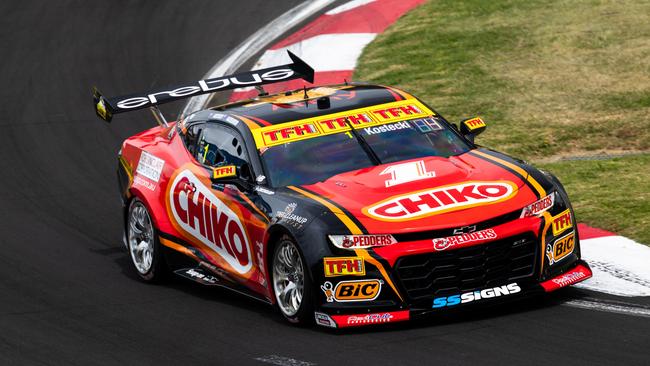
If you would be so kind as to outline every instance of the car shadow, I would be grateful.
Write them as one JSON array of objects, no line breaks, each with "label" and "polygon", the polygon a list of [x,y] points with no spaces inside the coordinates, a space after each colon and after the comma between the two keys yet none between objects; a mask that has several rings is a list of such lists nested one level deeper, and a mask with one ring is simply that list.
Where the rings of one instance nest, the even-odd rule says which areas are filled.
[{"label": "car shadow", "polygon": [[[529,313],[558,306],[567,301],[591,297],[591,293],[575,288],[569,287],[547,294],[536,295],[503,303],[491,304],[487,306],[470,307],[458,310],[447,310],[438,314],[430,314],[404,322],[381,324],[366,326],[334,329],[315,325],[304,327],[312,331],[337,336],[383,332],[393,332],[418,329],[488,320],[519,314]],[[208,301],[223,304],[262,315],[267,319],[282,326],[293,326],[286,321],[275,307],[260,300],[221,286],[206,286],[171,273],[168,278],[163,282],[152,286],[162,286]],[[120,250],[114,249],[102,254],[110,256],[119,267],[123,275],[130,280],[142,282],[133,268],[128,254],[124,248],[120,246]]]}]

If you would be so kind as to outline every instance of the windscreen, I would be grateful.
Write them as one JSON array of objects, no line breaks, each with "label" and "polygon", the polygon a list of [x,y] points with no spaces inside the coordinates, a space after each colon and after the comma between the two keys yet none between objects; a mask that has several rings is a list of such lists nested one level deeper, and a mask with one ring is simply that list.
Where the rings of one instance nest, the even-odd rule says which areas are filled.
[{"label": "windscreen", "polygon": [[[273,187],[310,184],[325,180],[337,174],[372,166],[373,162],[362,146],[350,131],[291,142],[266,148],[260,150],[262,162],[266,168],[267,178]],[[434,156],[447,157],[464,153],[471,147],[440,120],[434,117],[397,122],[355,130],[368,144],[382,164],[423,157]]]}]

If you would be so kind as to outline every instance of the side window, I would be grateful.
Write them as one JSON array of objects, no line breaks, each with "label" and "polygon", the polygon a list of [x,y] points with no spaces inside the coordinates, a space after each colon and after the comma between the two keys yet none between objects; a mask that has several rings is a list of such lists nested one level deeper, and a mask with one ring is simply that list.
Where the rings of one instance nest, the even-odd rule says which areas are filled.
[{"label": "side window", "polygon": [[234,129],[224,126],[216,124],[205,124],[201,132],[197,142],[195,155],[197,160],[204,165],[215,167],[226,165],[236,165],[244,176],[250,176],[249,159],[241,137]]},{"label": "side window", "polygon": [[185,145],[190,153],[192,155],[196,157],[196,150],[198,142],[198,139],[205,125],[204,123],[194,123],[189,126],[184,133],[178,133],[183,138]]}]

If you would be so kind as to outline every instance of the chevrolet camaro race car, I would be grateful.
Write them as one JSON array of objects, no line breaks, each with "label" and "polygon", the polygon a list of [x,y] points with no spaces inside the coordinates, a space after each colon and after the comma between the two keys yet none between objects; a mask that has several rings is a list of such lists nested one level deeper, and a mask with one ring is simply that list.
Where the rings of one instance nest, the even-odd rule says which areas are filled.
[{"label": "chevrolet camaro race car", "polygon": [[[478,116],[453,125],[415,96],[393,87],[362,84],[346,84],[305,88],[272,95],[265,94],[261,85],[301,78],[313,83],[313,69],[291,53],[292,63],[123,97],[106,98],[94,89],[94,104],[97,115],[109,123],[114,114],[150,107],[161,125],[126,139],[118,154],[118,182],[124,206],[124,240],[136,271],[144,281],[156,282],[171,272],[208,286],[224,286],[276,306],[289,322],[334,327],[345,327],[402,321],[433,313],[493,303],[556,290],[591,277],[590,267],[581,259],[575,216],[564,188],[552,174],[534,168],[523,161],[475,144],[474,137],[485,130],[487,124]],[[242,87],[256,87],[261,91],[258,97],[180,116],[176,122],[168,124],[156,106],[172,100]]]}]

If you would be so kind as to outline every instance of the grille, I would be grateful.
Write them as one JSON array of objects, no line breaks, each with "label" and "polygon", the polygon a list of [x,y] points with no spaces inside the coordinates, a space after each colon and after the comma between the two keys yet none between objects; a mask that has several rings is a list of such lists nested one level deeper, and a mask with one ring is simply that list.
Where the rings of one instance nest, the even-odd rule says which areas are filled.
[{"label": "grille", "polygon": [[396,262],[395,269],[398,279],[412,301],[431,298],[439,296],[447,296],[489,287],[496,287],[507,283],[511,281],[532,276],[535,272],[535,266],[537,254],[537,242],[532,233],[515,236],[481,245],[445,251],[402,257]]},{"label": "grille", "polygon": [[[421,231],[410,233],[393,234],[393,237],[399,242],[406,242],[430,239],[450,236],[454,235],[454,227],[445,229],[425,231]],[[521,214],[521,209],[518,209],[509,213],[477,223],[470,223],[476,226],[476,231],[492,228],[501,224],[512,221],[519,218]]]}]

